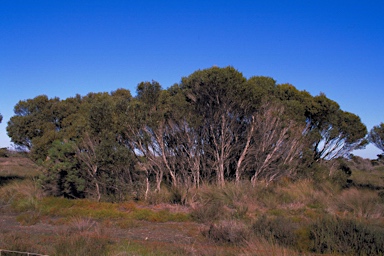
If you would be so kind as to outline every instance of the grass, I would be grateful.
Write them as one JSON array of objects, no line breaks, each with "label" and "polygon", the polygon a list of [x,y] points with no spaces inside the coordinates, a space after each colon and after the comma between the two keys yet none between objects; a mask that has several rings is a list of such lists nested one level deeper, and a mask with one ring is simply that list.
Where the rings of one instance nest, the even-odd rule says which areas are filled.
[{"label": "grass", "polygon": [[384,190],[384,171],[381,166],[377,167],[371,171],[355,170],[352,172],[351,179],[356,186],[359,187],[366,188],[370,188],[376,190]]},{"label": "grass", "polygon": [[28,179],[26,180],[18,181],[14,181],[4,186],[0,187],[0,205],[3,209],[6,208],[10,208],[14,211],[19,212],[23,212],[33,210],[37,210],[39,206],[41,199],[43,198],[43,194],[40,188],[38,188],[36,184],[33,180]]},{"label": "grass", "polygon": [[[160,193],[151,193],[147,201],[129,201],[118,203],[99,202],[83,199],[69,199],[57,197],[46,197],[33,178],[39,173],[39,169],[28,161],[18,164],[9,162],[9,157],[4,170],[5,159],[0,158],[0,205],[0,213],[16,215],[16,221],[26,229],[35,225],[49,224],[57,228],[54,235],[39,234],[32,236],[21,231],[0,232],[0,247],[16,250],[31,251],[53,255],[241,255],[310,255],[314,252],[341,255],[384,255],[380,249],[382,245],[384,224],[384,174],[379,165],[366,171],[353,170],[351,178],[352,185],[344,188],[328,179],[319,182],[312,179],[286,180],[270,184],[260,182],[253,186],[248,181],[237,184],[229,182],[223,187],[205,184],[198,189],[172,189],[164,187]],[[164,224],[164,232],[160,237],[145,239],[124,239],[109,232],[119,229],[122,235],[139,229],[151,234],[157,226],[161,231]],[[184,240],[177,237],[178,231],[183,231],[191,240]],[[171,239],[165,241],[161,240],[162,235]],[[323,248],[325,243],[331,249]],[[364,237],[368,237],[371,242],[366,241]]]},{"label": "grass", "polygon": [[27,178],[37,177],[41,172],[40,168],[29,159],[25,157],[23,157],[16,155],[17,156],[13,156],[4,158],[0,157],[0,178],[11,177],[22,179]]},{"label": "grass", "polygon": [[384,205],[382,202],[380,197],[376,191],[358,189],[356,188],[351,188],[343,191],[338,195],[335,198],[334,202],[329,206],[333,211],[357,218],[375,219],[384,218]]}]

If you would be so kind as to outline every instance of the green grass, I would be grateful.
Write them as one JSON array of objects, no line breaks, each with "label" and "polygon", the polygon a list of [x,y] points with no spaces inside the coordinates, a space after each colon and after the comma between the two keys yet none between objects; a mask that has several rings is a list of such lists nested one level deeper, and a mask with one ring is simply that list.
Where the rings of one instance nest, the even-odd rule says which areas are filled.
[{"label": "green grass", "polygon": [[68,217],[88,217],[96,219],[126,219],[141,220],[153,222],[169,222],[167,221],[181,222],[190,220],[189,215],[184,213],[173,213],[168,210],[154,210],[147,208],[140,208],[130,205],[127,211],[127,203],[121,205],[116,203],[96,202],[88,200],[74,200],[62,198],[47,197],[47,198],[42,199],[39,208],[42,214],[51,216]]}]

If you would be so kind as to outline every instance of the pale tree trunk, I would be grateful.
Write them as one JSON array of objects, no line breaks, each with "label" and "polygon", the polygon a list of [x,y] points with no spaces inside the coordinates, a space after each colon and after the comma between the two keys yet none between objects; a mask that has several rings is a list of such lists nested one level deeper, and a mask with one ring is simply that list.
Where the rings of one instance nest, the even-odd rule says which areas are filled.
[{"label": "pale tree trunk", "polygon": [[237,185],[240,181],[242,172],[243,172],[243,163],[245,160],[250,148],[250,145],[253,134],[254,136],[255,125],[255,121],[254,116],[252,116],[252,120],[250,125],[250,129],[247,134],[247,139],[241,154],[237,162],[236,166],[235,177],[235,181]]},{"label": "pale tree trunk", "polygon": [[77,147],[76,153],[76,157],[87,166],[86,170],[89,176],[94,183],[95,185],[96,195],[97,201],[100,201],[101,197],[101,195],[99,183],[97,177],[98,171],[98,167],[99,169],[96,153],[96,149],[99,143],[99,139],[97,137],[93,138],[90,137],[88,133],[86,133],[82,142],[79,147]]}]

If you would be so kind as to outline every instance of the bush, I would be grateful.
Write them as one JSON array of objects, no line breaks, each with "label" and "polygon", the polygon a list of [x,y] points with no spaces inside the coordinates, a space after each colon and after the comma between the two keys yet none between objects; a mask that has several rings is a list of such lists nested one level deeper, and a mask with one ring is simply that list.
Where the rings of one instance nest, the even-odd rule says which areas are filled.
[{"label": "bush", "polygon": [[338,253],[350,255],[384,255],[384,229],[373,225],[365,224],[352,220],[328,217],[319,219],[310,225],[310,236],[311,246],[310,251],[318,253]]},{"label": "bush", "polygon": [[227,243],[230,244],[234,244],[238,245],[244,243],[250,236],[250,230],[243,224],[239,222],[231,221],[226,221],[219,224],[211,224],[209,229],[203,230],[202,233],[204,236],[217,243],[223,244]]},{"label": "bush", "polygon": [[222,202],[218,201],[212,201],[204,205],[200,205],[194,208],[191,212],[191,217],[196,221],[204,223],[207,223],[215,221],[219,219],[224,215],[225,215],[224,206]]},{"label": "bush", "polygon": [[288,246],[292,248],[295,248],[297,244],[297,238],[296,231],[300,228],[299,224],[287,218],[282,216],[278,216],[274,218],[268,218],[264,215],[260,216],[252,226],[252,229],[256,236],[260,236],[261,237],[272,243],[277,243],[284,246]]},{"label": "bush", "polygon": [[306,225],[293,222],[289,219],[284,217],[269,218],[262,216],[253,224],[252,229],[254,233],[272,243],[276,243],[280,245],[303,251],[308,251],[316,253],[324,253],[331,254],[333,253],[351,255],[384,255],[384,228],[379,227],[369,224],[359,222],[355,220],[336,218],[328,216],[324,216]]},{"label": "bush", "polygon": [[9,157],[9,152],[7,148],[0,148],[0,157],[5,157],[3,158],[8,157]]}]

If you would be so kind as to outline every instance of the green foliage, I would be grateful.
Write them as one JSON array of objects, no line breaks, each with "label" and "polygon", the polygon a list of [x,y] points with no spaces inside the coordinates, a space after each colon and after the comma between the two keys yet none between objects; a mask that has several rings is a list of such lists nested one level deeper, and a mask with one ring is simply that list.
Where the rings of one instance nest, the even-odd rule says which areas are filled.
[{"label": "green foliage", "polygon": [[[227,181],[235,180],[239,185],[242,180],[251,180],[254,185],[260,179],[268,183],[287,177],[306,176],[305,172],[313,172],[315,162],[334,159],[348,155],[352,150],[365,147],[367,130],[358,116],[340,109],[339,104],[322,94],[313,97],[308,92],[299,90],[290,84],[279,84],[271,77],[255,76],[247,79],[233,67],[213,67],[194,72],[166,90],[156,81],[138,83],[136,97],[124,88],[109,93],[91,93],[62,100],[42,95],[18,102],[13,110],[15,114],[8,123],[7,132],[14,144],[30,151],[30,157],[45,168],[41,183],[48,195],[63,196],[73,198],[87,198],[115,202],[129,198],[150,197],[150,192],[160,190],[162,183],[175,189],[169,201],[184,203],[185,195],[176,189],[183,187],[194,188],[214,182],[223,187]],[[336,182],[342,182],[345,177],[334,177]]]},{"label": "green foliage", "polygon": [[384,123],[380,123],[380,125],[375,126],[370,130],[368,140],[372,143],[378,148],[384,152]]},{"label": "green foliage", "polygon": [[85,196],[86,182],[83,175],[80,170],[80,164],[76,158],[75,143],[70,141],[68,142],[63,142],[57,140],[53,142],[51,147],[48,152],[48,160],[44,163],[46,170],[40,179],[40,183],[48,195],[58,196],[62,196],[70,198],[82,198]]}]

